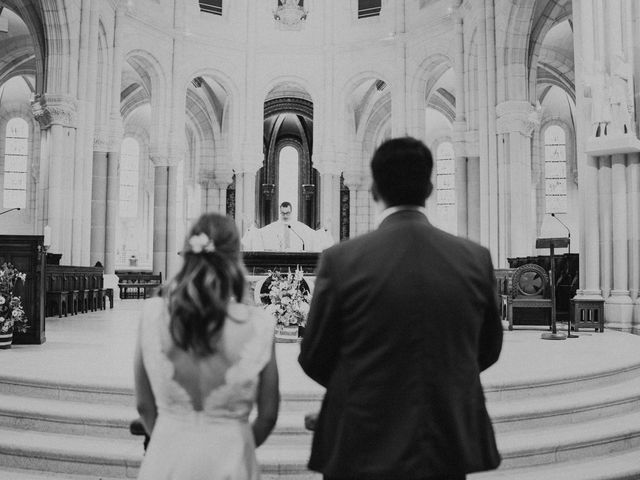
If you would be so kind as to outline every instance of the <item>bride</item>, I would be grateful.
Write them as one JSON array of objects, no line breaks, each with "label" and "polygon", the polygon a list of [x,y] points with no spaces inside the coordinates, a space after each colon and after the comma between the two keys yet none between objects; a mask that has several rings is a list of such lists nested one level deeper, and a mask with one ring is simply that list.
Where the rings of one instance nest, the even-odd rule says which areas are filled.
[{"label": "bride", "polygon": [[[278,375],[273,342],[274,318],[259,308],[241,304],[245,284],[244,271],[241,263],[239,235],[232,219],[216,214],[205,214],[197,220],[187,237],[183,254],[184,263],[180,271],[162,290],[159,296],[145,302],[141,317],[134,366],[137,407],[151,440],[139,472],[139,479],[224,480],[251,480],[259,478],[259,468],[256,461],[255,448],[264,442],[276,423],[279,401]],[[257,415],[251,425],[248,420],[253,404],[257,404]]]}]

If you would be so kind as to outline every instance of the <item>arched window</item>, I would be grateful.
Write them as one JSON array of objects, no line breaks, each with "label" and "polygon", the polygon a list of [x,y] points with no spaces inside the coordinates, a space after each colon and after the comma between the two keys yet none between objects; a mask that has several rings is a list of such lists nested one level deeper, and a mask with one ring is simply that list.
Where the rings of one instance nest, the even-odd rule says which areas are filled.
[{"label": "arched window", "polygon": [[560,126],[552,125],[545,129],[544,136],[545,147],[544,148],[545,170],[545,207],[547,213],[567,213],[567,193],[566,170],[566,138],[564,130]]},{"label": "arched window", "polygon": [[29,128],[26,121],[21,118],[13,118],[8,121],[6,129],[6,137],[4,163],[4,175],[3,208],[26,208],[26,196],[27,177],[28,145]]},{"label": "arched window", "polygon": [[140,149],[138,141],[130,137],[123,139],[121,150],[120,159],[120,183],[119,198],[120,202],[119,217],[126,218],[137,217],[138,212],[139,174],[139,163]]},{"label": "arched window", "polygon": [[292,218],[297,218],[298,210],[299,186],[299,157],[297,149],[291,146],[284,146],[279,153],[278,182],[278,198],[280,203],[287,201],[292,204]]},{"label": "arched window", "polygon": [[455,198],[455,164],[453,147],[450,142],[443,142],[438,147],[436,153],[436,163],[435,168],[436,180],[435,184],[436,192],[437,209],[438,223],[440,227],[449,232],[455,234],[457,231],[457,220]]}]

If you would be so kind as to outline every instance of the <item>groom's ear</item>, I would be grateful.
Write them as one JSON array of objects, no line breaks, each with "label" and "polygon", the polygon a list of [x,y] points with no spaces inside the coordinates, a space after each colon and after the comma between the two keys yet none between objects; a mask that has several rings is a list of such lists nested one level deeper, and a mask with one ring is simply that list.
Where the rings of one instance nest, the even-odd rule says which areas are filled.
[{"label": "groom's ear", "polygon": [[371,194],[374,201],[377,202],[381,199],[380,198],[377,186],[374,180],[370,189]]}]

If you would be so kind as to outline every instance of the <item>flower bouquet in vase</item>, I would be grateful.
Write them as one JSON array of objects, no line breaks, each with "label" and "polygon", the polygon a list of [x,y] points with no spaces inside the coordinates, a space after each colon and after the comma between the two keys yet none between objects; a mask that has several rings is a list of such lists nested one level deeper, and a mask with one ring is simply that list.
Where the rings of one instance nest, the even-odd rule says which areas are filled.
[{"label": "flower bouquet in vase", "polygon": [[10,263],[3,263],[0,267],[0,349],[7,349],[12,347],[13,331],[26,332],[28,321],[23,308],[20,296],[14,295],[14,289],[17,282],[20,281],[24,282],[26,278],[26,274],[20,272]]},{"label": "flower bouquet in vase", "polygon": [[282,342],[293,342],[298,341],[301,328],[305,328],[311,296],[308,285],[304,279],[302,270],[298,267],[295,272],[289,271],[286,275],[276,271],[271,273],[267,279],[269,283],[268,293],[263,295],[266,310],[276,317],[276,340]]}]

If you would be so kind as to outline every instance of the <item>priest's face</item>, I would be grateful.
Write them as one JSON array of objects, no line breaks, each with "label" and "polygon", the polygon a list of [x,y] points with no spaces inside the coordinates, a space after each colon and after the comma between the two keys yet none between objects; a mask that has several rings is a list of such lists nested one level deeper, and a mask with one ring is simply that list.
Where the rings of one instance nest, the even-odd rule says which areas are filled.
[{"label": "priest's face", "polygon": [[289,222],[291,216],[292,208],[288,206],[284,207],[280,207],[280,217],[283,222]]}]

